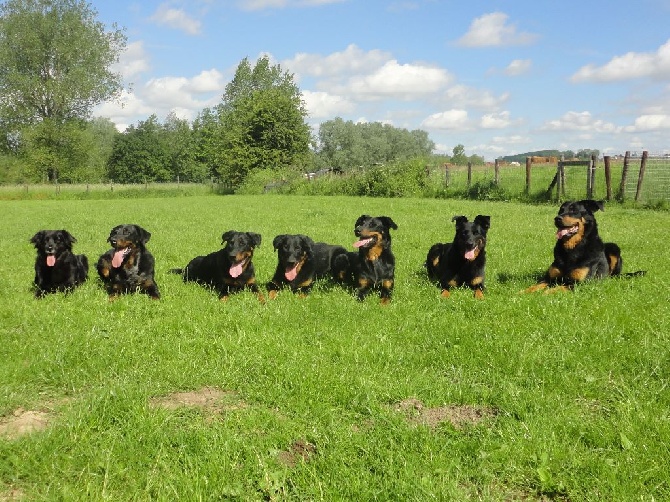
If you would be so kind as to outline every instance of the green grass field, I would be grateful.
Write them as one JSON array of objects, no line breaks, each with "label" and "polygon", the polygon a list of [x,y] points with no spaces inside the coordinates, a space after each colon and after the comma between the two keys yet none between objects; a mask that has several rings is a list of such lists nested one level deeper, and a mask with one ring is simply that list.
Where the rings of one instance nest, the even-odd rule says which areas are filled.
[{"label": "green grass field", "polygon": [[[670,499],[670,271],[667,248],[670,213],[611,206],[597,215],[602,236],[621,245],[625,271],[647,270],[646,277],[612,279],[581,285],[572,294],[520,294],[551,262],[556,206],[456,200],[275,196],[203,196],[117,200],[42,200],[0,201],[0,359],[0,500],[666,500]],[[338,287],[323,282],[305,299],[284,290],[277,299],[261,305],[252,293],[240,293],[222,304],[214,293],[167,272],[196,256],[218,249],[222,232],[229,229],[259,232],[264,239],[254,258],[259,282],[265,283],[275,270],[274,235],[294,232],[351,248],[354,220],[363,213],[391,216],[400,227],[392,235],[397,262],[394,301],[384,307],[373,294],[362,303]],[[32,299],[34,252],[28,241],[37,230],[67,228],[78,240],[74,251],[88,255],[92,265],[106,248],[110,228],[121,223],[138,223],[153,234],[148,246],[156,258],[161,301],[130,294],[110,303],[93,270],[89,281],[72,294]],[[421,267],[430,244],[453,240],[452,215],[490,214],[486,299],[477,302],[469,290],[458,290],[446,301],[426,278]]]}]

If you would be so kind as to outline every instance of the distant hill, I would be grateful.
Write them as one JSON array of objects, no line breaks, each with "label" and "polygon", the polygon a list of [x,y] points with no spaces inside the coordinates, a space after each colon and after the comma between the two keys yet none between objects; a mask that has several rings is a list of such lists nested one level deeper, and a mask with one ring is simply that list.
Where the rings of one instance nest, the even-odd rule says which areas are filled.
[{"label": "distant hill", "polygon": [[[529,152],[506,156],[502,157],[502,160],[506,162],[518,162],[522,164],[526,162],[526,157],[538,156],[547,157],[559,157],[565,154],[567,159],[568,157],[567,152],[563,152],[556,150],[541,150],[539,151]],[[574,154],[573,152],[568,152],[571,158]]]},{"label": "distant hill", "polygon": [[555,157],[560,159],[562,155],[566,159],[571,159],[576,158],[584,160],[588,160],[593,155],[599,156],[599,150],[593,149],[583,149],[576,152],[569,150],[564,151],[554,150],[543,150],[523,153],[501,157],[501,160],[508,162],[514,162],[525,163],[526,157],[540,156],[543,157]]}]

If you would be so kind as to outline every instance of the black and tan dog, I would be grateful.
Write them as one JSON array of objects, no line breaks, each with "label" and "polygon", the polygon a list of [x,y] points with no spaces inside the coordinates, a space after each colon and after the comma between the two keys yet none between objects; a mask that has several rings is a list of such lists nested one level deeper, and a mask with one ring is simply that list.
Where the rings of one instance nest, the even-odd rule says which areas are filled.
[{"label": "black and tan dog", "polygon": [[557,242],[554,247],[554,260],[539,282],[525,291],[533,292],[553,286],[563,290],[572,288],[575,284],[590,279],[598,279],[610,276],[620,275],[622,268],[622,261],[620,249],[615,243],[604,243],[599,235],[597,224],[594,213],[599,210],[604,210],[603,201],[585,200],[579,201],[568,201],[562,204],[554,221],[557,230],[556,235]]},{"label": "black and tan dog", "polygon": [[30,240],[37,250],[37,255],[35,263],[35,275],[34,282],[36,298],[40,298],[49,293],[62,292],[68,292],[84,282],[87,278],[89,266],[87,256],[73,254],[72,248],[77,239],[66,230],[40,230]]},{"label": "black and tan dog", "polygon": [[113,227],[107,240],[112,245],[112,249],[101,255],[97,263],[97,271],[111,299],[123,293],[142,292],[154,299],[159,299],[160,295],[158,287],[154,279],[154,271],[155,261],[153,256],[145,247],[152,234],[136,224],[124,224]]},{"label": "black and tan dog", "polygon": [[230,294],[248,289],[255,293],[260,301],[264,301],[264,297],[260,291],[256,282],[254,265],[252,261],[255,248],[261,245],[261,235],[251,232],[240,232],[231,230],[223,233],[221,237],[223,248],[207,255],[193,258],[184,269],[172,269],[170,272],[182,274],[184,281],[194,281],[200,284],[211,287],[218,292],[220,300],[226,301]]},{"label": "black and tan dog", "polygon": [[338,280],[337,275],[333,267],[337,256],[346,255],[346,249],[342,246],[316,242],[306,235],[296,234],[290,235],[285,234],[274,237],[273,246],[278,254],[278,264],[273,277],[266,285],[271,299],[276,298],[278,291],[285,286],[289,286],[291,290],[304,296],[308,294],[316,279],[327,277]]},{"label": "black and tan dog", "polygon": [[483,298],[485,274],[487,233],[490,226],[490,216],[477,215],[472,223],[464,216],[454,216],[451,220],[456,222],[456,232],[452,243],[438,243],[433,245],[428,253],[425,265],[429,278],[434,281],[438,281],[442,290],[441,296],[445,298],[449,297],[451,288],[466,285],[474,292],[474,296],[479,299]]},{"label": "black and tan dog", "polygon": [[398,228],[395,222],[388,216],[373,217],[368,215],[361,215],[355,223],[354,234],[360,239],[352,245],[358,249],[358,256],[355,261],[350,258],[351,266],[358,290],[356,295],[362,302],[372,289],[380,289],[381,304],[386,304],[390,302],[394,284],[395,258],[392,251],[390,230]]}]

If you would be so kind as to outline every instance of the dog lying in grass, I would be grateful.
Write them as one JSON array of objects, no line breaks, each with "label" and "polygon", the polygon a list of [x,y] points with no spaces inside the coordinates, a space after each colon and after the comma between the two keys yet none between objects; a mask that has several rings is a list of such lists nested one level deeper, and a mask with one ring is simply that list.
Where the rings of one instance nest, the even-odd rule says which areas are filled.
[{"label": "dog lying in grass", "polygon": [[387,304],[391,301],[391,297],[394,286],[395,258],[391,248],[392,241],[390,231],[398,228],[395,222],[388,216],[373,217],[368,215],[361,215],[357,220],[354,227],[354,234],[360,239],[352,245],[359,250],[357,256],[348,254],[353,277],[358,287],[357,298],[362,301],[374,289],[379,289],[382,304]]},{"label": "dog lying in grass", "polygon": [[223,233],[221,237],[223,248],[204,256],[198,256],[192,259],[184,269],[171,269],[172,273],[182,274],[184,281],[193,281],[203,285],[211,287],[218,292],[219,299],[223,301],[227,300],[230,294],[248,289],[257,295],[260,302],[265,300],[256,283],[255,270],[252,260],[255,248],[261,245],[261,235],[251,232],[241,232],[230,230]]},{"label": "dog lying in grass", "polygon": [[154,278],[155,259],[145,246],[152,235],[137,224],[124,224],[113,227],[107,240],[111,244],[112,248],[99,257],[97,264],[97,270],[111,300],[123,293],[131,293],[139,291],[148,295],[153,299],[160,299],[160,293]]},{"label": "dog lying in grass", "polygon": [[[604,243],[600,236],[594,212],[605,210],[603,201],[583,200],[579,201],[566,201],[560,207],[553,223],[557,229],[554,250],[554,260],[538,283],[528,288],[525,292],[533,292],[549,288],[560,290],[572,289],[574,285],[586,280],[617,276],[621,274],[623,262],[619,246],[613,242]],[[643,275],[644,271],[639,271],[626,276]]]},{"label": "dog lying in grass", "polygon": [[466,285],[474,292],[474,298],[483,299],[485,274],[487,233],[490,226],[490,216],[477,215],[472,223],[464,216],[454,216],[451,220],[456,222],[456,232],[452,243],[438,243],[433,245],[428,252],[425,264],[429,278],[434,281],[438,281],[442,290],[441,296],[445,298],[449,298],[451,288]]},{"label": "dog lying in grass", "polygon": [[75,255],[72,251],[73,245],[76,241],[75,237],[66,230],[40,230],[30,240],[37,250],[37,255],[35,263],[35,272],[34,285],[36,298],[40,298],[49,293],[62,292],[68,292],[80,285],[87,279],[89,266],[87,257],[83,254]]},{"label": "dog lying in grass", "polygon": [[339,274],[335,272],[333,267],[337,257],[341,255],[346,255],[346,250],[343,246],[327,244],[322,242],[314,242],[309,236],[298,234],[283,234],[275,237],[273,241],[273,247],[277,251],[278,261],[277,267],[272,279],[267,284],[270,299],[276,298],[279,290],[287,286],[294,292],[304,296],[309,293],[315,280],[326,277],[336,279]]}]

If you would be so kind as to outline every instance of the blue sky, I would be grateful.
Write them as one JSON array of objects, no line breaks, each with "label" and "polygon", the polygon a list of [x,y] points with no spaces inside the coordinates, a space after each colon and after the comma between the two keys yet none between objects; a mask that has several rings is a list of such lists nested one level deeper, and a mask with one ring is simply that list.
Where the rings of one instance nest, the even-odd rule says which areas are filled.
[{"label": "blue sky", "polygon": [[111,28],[112,22],[125,29],[129,44],[116,69],[123,74],[127,88],[119,100],[97,106],[93,115],[111,118],[120,130],[156,114],[161,121],[171,112],[190,121],[204,108],[218,104],[240,61],[247,56],[252,64],[263,54],[294,76],[309,112],[308,122],[316,129],[321,122],[337,117],[358,122],[381,122],[404,128],[425,130],[436,145],[436,152],[451,153],[454,146],[463,144],[467,155],[478,154],[491,161],[499,156],[543,149],[574,150],[593,148],[610,155],[626,152],[670,153],[670,0],[641,0],[630,2],[591,0],[551,2],[520,0],[508,1],[396,0],[90,0],[101,21]]}]

